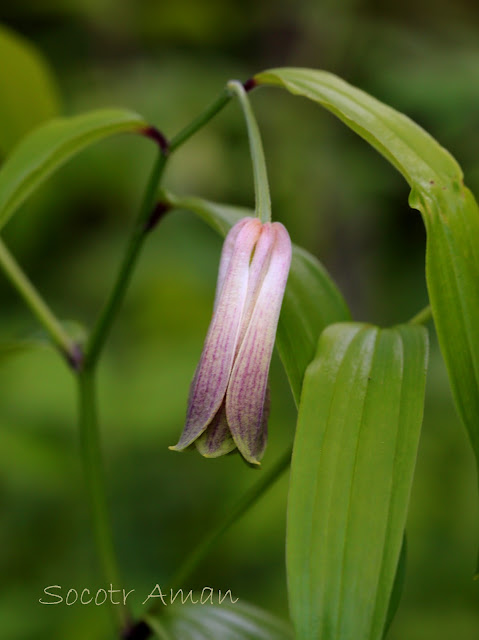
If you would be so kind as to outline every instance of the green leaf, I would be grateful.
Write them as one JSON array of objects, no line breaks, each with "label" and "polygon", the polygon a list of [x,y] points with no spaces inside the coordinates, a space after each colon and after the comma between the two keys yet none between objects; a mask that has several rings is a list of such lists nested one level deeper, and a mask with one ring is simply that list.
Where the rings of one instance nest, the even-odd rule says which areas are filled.
[{"label": "green leaf", "polygon": [[[233,604],[228,599],[222,604],[215,603],[175,605],[168,606],[163,615],[155,617],[148,616],[147,621],[158,638],[162,640],[293,640],[292,630],[289,625],[255,606],[241,602]],[[196,599],[200,600],[200,594],[195,594]]]},{"label": "green leaf", "polygon": [[42,122],[58,115],[60,111],[58,91],[52,75],[44,59],[31,43],[0,24],[0,156],[6,155],[14,145],[21,138],[30,130]]},{"label": "green leaf", "polygon": [[422,419],[427,355],[427,334],[425,328],[409,325],[383,330],[367,325],[347,323],[329,326],[321,335],[316,358],[307,369],[302,393],[292,462],[287,521],[287,571],[291,612],[298,640],[343,640],[378,640],[382,638],[402,542]]},{"label": "green leaf", "polygon": [[[350,312],[338,289],[325,269],[316,258],[303,249],[293,244],[292,262],[278,326],[276,343],[297,404],[299,400],[304,373],[314,355],[319,335],[326,326],[333,323],[350,320]],[[241,218],[255,214],[249,209],[221,205],[197,198],[189,197],[182,198],[163,192],[162,196],[172,207],[190,210],[195,213],[220,234],[225,236],[231,227]]]},{"label": "green leaf", "polygon": [[479,466],[479,330],[479,209],[473,196],[463,184],[461,170],[454,158],[425,131],[409,118],[329,73],[306,69],[283,68],[270,70],[255,76],[256,83],[283,87],[294,94],[307,97],[328,109],[381,153],[401,172],[411,186],[410,205],[421,212],[427,230],[426,275],[431,307],[441,349],[447,366],[456,405],[470,436]]},{"label": "green leaf", "polygon": [[460,179],[462,174],[459,166],[452,156],[435,141],[428,133],[409,118],[334,75],[326,72],[308,69],[284,68],[267,71],[256,75],[254,79],[260,85],[265,84],[283,87],[294,94],[309,98],[329,110],[386,157],[404,176],[411,186],[420,186],[429,192],[435,185],[430,185],[430,180],[436,178],[442,181],[455,181]]},{"label": "green leaf", "polygon": [[414,207],[422,209],[427,231],[426,271],[429,295],[440,346],[448,371],[454,398],[458,412],[468,430],[479,467],[479,248],[479,210],[473,195],[463,185],[458,185],[453,191],[446,190],[430,198],[419,192],[412,192],[410,202]]},{"label": "green leaf", "polygon": [[324,328],[333,323],[350,320],[350,313],[338,289],[321,263],[313,256],[303,249],[294,245],[290,274],[284,297],[277,333],[277,346],[297,403],[299,402],[305,372],[314,355],[318,339]]},{"label": "green leaf", "polygon": [[147,125],[139,115],[126,110],[114,109],[105,109],[90,112],[77,116],[55,119],[36,129],[21,141],[0,169],[0,229],[5,224],[14,212],[33,190],[41,184],[50,174],[74,155],[90,145],[102,139],[121,132],[139,132]]}]

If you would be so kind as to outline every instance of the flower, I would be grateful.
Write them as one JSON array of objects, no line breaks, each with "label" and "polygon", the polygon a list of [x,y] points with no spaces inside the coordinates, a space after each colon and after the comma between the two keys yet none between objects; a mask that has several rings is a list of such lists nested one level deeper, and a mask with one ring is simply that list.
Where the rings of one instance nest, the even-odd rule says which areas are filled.
[{"label": "flower", "polygon": [[258,464],[264,452],[267,434],[267,422],[269,410],[268,375],[278,320],[291,260],[291,242],[287,231],[281,223],[262,223],[256,218],[244,218],[234,225],[225,239],[220,264],[213,315],[200,360],[191,385],[185,427],[178,443],[172,449],[180,451],[195,443],[198,450],[204,457],[217,457],[237,449],[249,463]]}]

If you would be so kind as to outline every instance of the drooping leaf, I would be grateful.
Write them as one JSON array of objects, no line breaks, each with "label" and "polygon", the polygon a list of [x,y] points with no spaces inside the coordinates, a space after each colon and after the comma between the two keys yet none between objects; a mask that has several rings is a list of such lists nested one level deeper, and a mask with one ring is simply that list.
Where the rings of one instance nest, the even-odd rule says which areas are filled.
[{"label": "drooping leaf", "polygon": [[479,313],[479,209],[473,196],[463,183],[461,170],[454,158],[425,131],[409,118],[329,73],[307,69],[282,68],[270,70],[255,76],[256,84],[280,86],[294,94],[306,97],[320,104],[334,114],[381,153],[401,172],[411,187],[410,205],[421,212],[427,230],[426,275],[431,307],[440,345],[446,363],[456,405],[470,436],[479,466]]},{"label": "drooping leaf", "polygon": [[164,640],[293,640],[292,630],[289,624],[278,619],[267,612],[255,606],[240,601],[234,604],[227,600],[222,604],[200,603],[201,593],[193,596],[198,600],[197,604],[169,605],[161,616],[148,616],[147,621],[158,639]]},{"label": "drooping leaf", "polygon": [[[350,314],[346,304],[335,284],[319,261],[305,250],[293,245],[292,261],[277,331],[277,346],[291,386],[296,402],[299,403],[302,382],[305,370],[313,357],[320,333],[328,324],[350,320]],[[222,205],[197,198],[187,197],[181,198],[166,193],[162,195],[172,206],[189,210],[195,213],[224,237],[231,227],[242,217],[255,215],[251,210]]]},{"label": "drooping leaf", "polygon": [[382,638],[403,538],[423,411],[427,349],[427,334],[424,328],[410,325],[383,330],[367,325],[345,323],[329,326],[320,336],[316,357],[306,371],[300,406],[292,461],[287,523],[287,571],[291,613],[298,640],[338,640],[348,638],[359,640],[378,640]]},{"label": "drooping leaf", "polygon": [[255,81],[261,85],[265,84],[283,87],[294,94],[309,98],[329,110],[386,157],[404,176],[411,186],[421,185],[426,191],[437,185],[431,185],[430,180],[436,177],[441,180],[458,180],[461,176],[460,167],[451,155],[423,129],[405,115],[382,103],[363,91],[349,84],[335,75],[322,71],[307,69],[283,68],[264,72],[255,76]]},{"label": "drooping leaf", "polygon": [[90,145],[104,138],[123,132],[139,132],[147,125],[140,116],[127,110],[115,109],[103,109],[75,116],[54,119],[36,129],[24,138],[8,157],[0,170],[0,228],[4,226],[14,212],[33,190],[37,187],[56,169],[74,155]]},{"label": "drooping leaf", "polygon": [[27,132],[44,121],[59,115],[60,109],[58,91],[51,73],[44,59],[34,46],[22,37],[0,24],[0,158],[5,156],[12,148]]}]

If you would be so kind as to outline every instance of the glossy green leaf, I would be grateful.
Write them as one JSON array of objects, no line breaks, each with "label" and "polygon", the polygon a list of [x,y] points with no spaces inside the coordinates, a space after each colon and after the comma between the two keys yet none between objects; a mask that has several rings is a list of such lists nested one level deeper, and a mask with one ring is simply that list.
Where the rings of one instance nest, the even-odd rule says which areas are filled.
[{"label": "glossy green leaf", "polygon": [[[147,620],[157,637],[163,640],[294,640],[291,626],[257,607],[240,601],[234,604],[227,599],[221,604],[217,604],[217,594],[215,594],[215,605],[208,602],[200,604],[201,593],[193,596],[198,600],[198,604],[172,605],[168,606],[163,615],[156,617],[149,616]],[[205,591],[204,598],[208,598],[208,591]]]},{"label": "glossy green leaf", "polygon": [[409,118],[329,73],[306,69],[283,68],[270,70],[255,76],[256,83],[283,87],[294,94],[306,97],[320,104],[334,114],[387,158],[402,174],[411,186],[410,205],[421,212],[427,230],[426,275],[431,306],[441,349],[447,366],[456,405],[469,433],[479,466],[479,330],[479,209],[473,196],[463,184],[461,170],[454,158],[425,131]]},{"label": "glossy green leaf", "polygon": [[37,187],[56,169],[74,155],[90,145],[104,138],[123,132],[139,132],[147,125],[140,116],[127,110],[113,109],[106,109],[86,113],[78,116],[54,119],[36,129],[21,141],[0,169],[0,229],[5,224],[14,212],[33,190]]},{"label": "glossy green leaf", "polygon": [[4,157],[16,143],[20,139],[30,130],[44,121],[59,115],[60,109],[58,93],[53,77],[46,63],[34,46],[22,37],[0,24],[0,157]]},{"label": "glossy green leaf", "polygon": [[306,371],[300,406],[292,462],[287,521],[287,567],[290,604],[297,640],[378,640],[382,638],[401,548],[423,413],[427,351],[427,331],[423,328],[410,325],[383,330],[367,325],[346,323],[329,326],[321,335],[316,357]]},{"label": "glossy green leaf", "polygon": [[[350,319],[350,314],[346,304],[334,282],[319,261],[305,250],[293,245],[292,262],[278,326],[276,343],[296,401],[298,404],[304,374],[307,367],[313,358],[320,333],[329,324]],[[172,206],[189,210],[195,213],[224,237],[230,228],[242,217],[255,215],[251,210],[216,204],[197,198],[180,198],[164,192],[163,196]]]},{"label": "glossy green leaf", "polygon": [[270,70],[255,76],[255,81],[259,84],[279,85],[294,94],[306,97],[320,104],[339,118],[380,152],[402,173],[411,186],[421,186],[426,190],[443,185],[431,185],[430,180],[436,178],[442,182],[458,180],[461,176],[460,167],[451,155],[444,149],[423,129],[406,116],[332,74],[327,72],[307,69],[284,68]]}]

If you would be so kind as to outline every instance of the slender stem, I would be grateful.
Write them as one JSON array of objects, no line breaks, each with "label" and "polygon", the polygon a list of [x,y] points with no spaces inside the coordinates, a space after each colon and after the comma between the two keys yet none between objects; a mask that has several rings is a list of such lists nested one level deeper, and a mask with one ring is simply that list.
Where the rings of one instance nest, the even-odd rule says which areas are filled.
[{"label": "slender stem", "polygon": [[[77,377],[79,397],[79,420],[82,457],[87,488],[89,496],[96,543],[102,567],[104,581],[113,588],[121,589],[121,586],[108,510],[98,426],[96,403],[96,389],[94,371],[82,370]],[[121,629],[125,628],[128,617],[126,607],[120,604],[113,607],[118,617],[118,622]]]},{"label": "slender stem", "polygon": [[243,112],[247,126],[250,146],[250,151],[253,165],[256,205],[256,213],[262,222],[271,222],[271,203],[267,172],[265,158],[259,129],[244,87],[239,81],[230,81],[226,86],[238,96]]},{"label": "slender stem", "polygon": [[59,321],[50,309],[16,261],[0,238],[0,265],[13,285],[22,297],[27,305],[31,310],[49,334],[55,344],[73,366],[79,357],[79,348],[69,336]]},{"label": "slender stem", "polygon": [[149,229],[148,221],[154,210],[157,188],[166,163],[167,157],[164,152],[160,150],[152,170],[147,186],[136,224],[132,233],[115,281],[114,285],[86,346],[84,366],[93,370],[97,362],[123,300],[141,249]]},{"label": "slender stem", "polygon": [[419,312],[412,318],[409,321],[410,324],[425,324],[432,319],[432,310],[430,305],[429,305],[423,309]]},{"label": "slender stem", "polygon": [[[87,342],[83,364],[78,376],[81,449],[88,493],[90,502],[97,549],[105,581],[114,588],[121,587],[108,509],[96,407],[96,398],[95,371],[103,348],[115,318],[123,300],[136,262],[144,241],[158,213],[155,209],[155,203],[157,187],[165,165],[167,156],[164,149],[160,148],[148,182],[136,224],[133,230],[110,295]],[[123,604],[113,606],[121,630],[126,629],[129,618],[128,611]]]},{"label": "slender stem", "polygon": [[[290,465],[292,452],[289,448],[266,473],[261,475],[260,479],[241,497],[233,507],[220,521],[210,533],[206,535],[186,558],[171,580],[171,588],[174,592],[180,588],[212,550],[221,537],[238,519],[254,505],[258,500],[275,482]],[[124,635],[125,640],[146,640],[154,633],[149,622],[149,617],[159,611],[163,605],[153,604],[148,611],[143,620],[136,622]]]},{"label": "slender stem", "polygon": [[231,100],[231,93],[225,88],[213,103],[209,106],[196,118],[176,135],[171,139],[169,147],[170,153],[174,151],[206,124]]},{"label": "slender stem", "polygon": [[115,284],[87,344],[85,356],[85,366],[93,368],[97,362],[114,320],[124,298],[136,262],[149,228],[148,219],[154,207],[157,189],[167,161],[170,155],[215,116],[231,99],[231,93],[225,88],[214,102],[201,114],[175,136],[174,136],[168,145],[162,136],[163,143],[160,147],[159,153],[148,183],[137,223],[124,256]]},{"label": "slender stem", "polygon": [[[246,492],[216,526],[193,550],[187,557],[173,577],[170,588],[174,591],[178,590],[191,575],[210,552],[224,533],[250,508],[254,505],[263,494],[267,491],[289,466],[292,453],[289,448],[263,476]],[[154,604],[148,611],[143,620],[136,622],[124,635],[125,640],[145,640],[153,634],[153,630],[149,622],[149,618],[161,609],[162,605]]]},{"label": "slender stem", "polygon": [[[104,576],[107,582],[114,585],[119,585],[119,575],[114,548],[112,532],[110,528],[102,467],[100,443],[95,404],[95,371],[104,346],[114,321],[122,303],[135,266],[148,233],[168,206],[156,205],[157,190],[169,155],[212,118],[230,99],[229,93],[224,91],[218,99],[200,116],[176,136],[169,146],[162,136],[159,151],[147,185],[137,220],[121,263],[112,290],[87,342],[82,370],[78,376],[80,401],[80,428],[83,456],[99,555],[102,563]],[[119,620],[122,630],[126,633],[128,618],[127,610],[122,606],[117,605]]]},{"label": "slender stem", "polygon": [[[96,543],[105,581],[115,587],[120,588],[120,580],[108,510],[96,409],[95,386],[95,372],[101,353],[125,294],[141,249],[148,232],[152,227],[158,215],[155,205],[157,187],[166,163],[167,156],[164,149],[160,148],[147,185],[137,221],[132,233],[111,292],[86,345],[83,366],[78,376],[80,412],[80,434],[83,461],[91,507]],[[129,617],[126,607],[120,604],[113,607],[118,617],[120,629],[125,630]]]},{"label": "slender stem", "polygon": [[[174,591],[179,589],[216,545],[221,536],[247,511],[255,504],[258,500],[275,482],[289,466],[292,453],[289,448],[274,464],[268,471],[264,472],[256,483],[247,490],[217,524],[200,542],[185,559],[171,580],[171,587]],[[154,605],[150,613],[155,611]]]},{"label": "slender stem", "polygon": [[[80,433],[85,473],[90,499],[97,546],[102,565],[105,580],[113,586],[120,584],[112,533],[108,511],[96,410],[95,385],[95,374],[97,365],[111,328],[125,296],[133,271],[148,233],[158,220],[159,216],[169,208],[165,203],[156,204],[157,190],[169,155],[203,126],[231,100],[231,93],[226,88],[210,107],[190,124],[177,134],[169,144],[164,137],[157,132],[149,136],[159,140],[159,151],[148,182],[138,217],[120,266],[112,290],[87,342],[83,363],[78,375],[80,414]],[[131,637],[148,637],[143,634],[148,627],[144,621],[130,627],[128,613],[125,606],[115,605],[123,637],[129,637],[130,632],[137,634]]]}]

